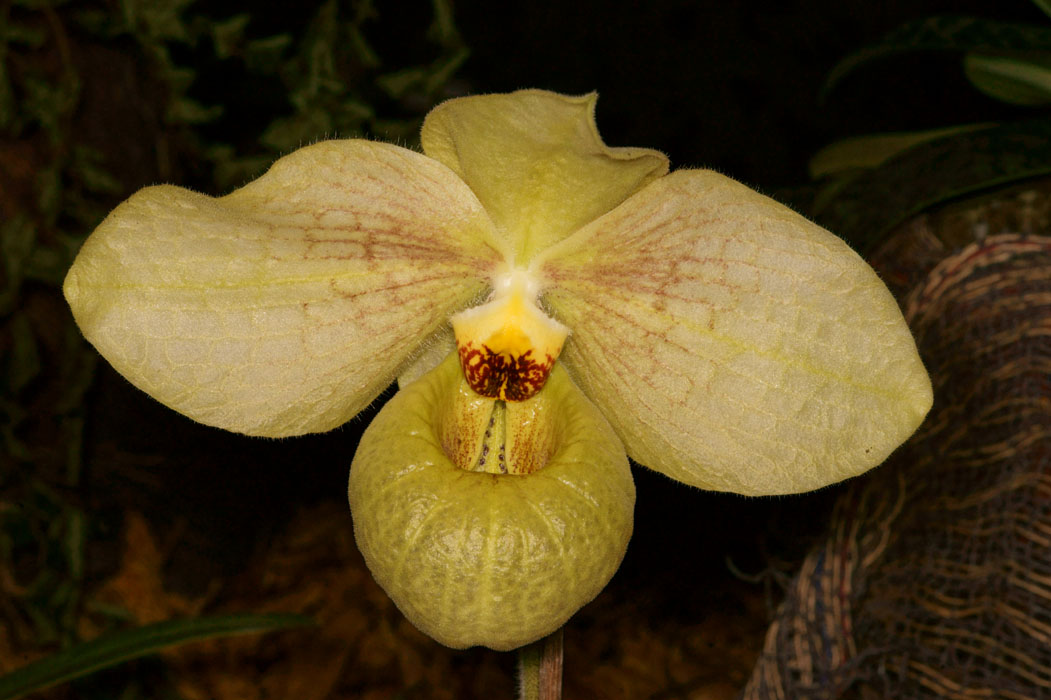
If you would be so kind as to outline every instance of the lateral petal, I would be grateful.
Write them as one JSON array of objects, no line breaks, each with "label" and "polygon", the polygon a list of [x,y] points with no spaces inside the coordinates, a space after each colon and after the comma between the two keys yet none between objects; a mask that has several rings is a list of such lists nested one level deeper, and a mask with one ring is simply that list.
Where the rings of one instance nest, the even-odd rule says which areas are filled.
[{"label": "lateral petal", "polygon": [[593,118],[597,94],[572,97],[535,89],[511,93],[457,98],[440,104],[427,115],[420,136],[425,153],[452,168],[475,192],[511,248],[507,251],[517,265],[524,266],[538,252],[610,210],[647,183],[667,173],[668,159],[657,151],[641,148],[609,148],[602,142]]},{"label": "lateral petal", "polygon": [[572,330],[562,356],[576,382],[607,416],[635,460],[678,480],[706,489],[755,495],[803,492],[853,476],[880,463],[918,427],[933,401],[930,382],[896,302],[872,269],[841,240],[783,206],[730,179],[710,171],[678,171],[649,185],[619,207],[543,254],[536,267],[548,288],[543,298],[556,317]]},{"label": "lateral petal", "polygon": [[121,374],[157,400],[198,421],[237,432],[274,437],[324,431],[342,424],[368,405],[407,363],[408,357],[454,313],[484,295],[492,269],[501,259],[495,248],[491,221],[467,186],[446,167],[422,155],[391,145],[357,139],[314,144],[278,160],[264,176],[225,197],[213,198],[171,186],[146,187],[115,209],[86,241],[66,279],[63,290],[83,333]]}]

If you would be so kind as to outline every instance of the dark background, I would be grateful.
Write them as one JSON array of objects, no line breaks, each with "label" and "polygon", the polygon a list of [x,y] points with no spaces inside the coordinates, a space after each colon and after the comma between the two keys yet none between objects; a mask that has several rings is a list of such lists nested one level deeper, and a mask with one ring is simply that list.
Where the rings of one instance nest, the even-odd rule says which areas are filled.
[{"label": "dark background", "polygon": [[457,21],[473,56],[460,73],[472,91],[502,91],[533,86],[571,93],[599,91],[598,123],[610,144],[648,146],[667,152],[677,167],[711,167],[763,189],[797,185],[806,181],[806,162],[816,149],[841,136],[871,131],[908,130],[988,118],[1000,108],[968,89],[955,56],[915,55],[888,60],[859,72],[820,104],[817,96],[828,72],[841,57],[910,19],[939,14],[975,15],[1010,20],[1042,22],[1043,15],[1029,2],[956,2],[791,0],[784,2],[608,2],[520,3],[517,9],[491,14],[484,3],[458,3]]}]

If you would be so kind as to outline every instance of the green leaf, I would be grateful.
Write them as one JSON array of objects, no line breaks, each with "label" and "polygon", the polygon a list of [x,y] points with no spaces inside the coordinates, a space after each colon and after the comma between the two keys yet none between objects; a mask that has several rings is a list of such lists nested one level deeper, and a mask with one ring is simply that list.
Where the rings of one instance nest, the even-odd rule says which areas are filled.
[{"label": "green leaf", "polygon": [[[63,416],[61,422],[62,443],[65,447],[65,476],[66,482],[72,489],[80,485],[83,461],[84,417],[78,414],[77,416]],[[68,537],[71,532],[67,531],[67,538],[70,545],[79,542],[80,550],[71,552],[79,557],[80,565],[79,572],[70,559],[70,575],[78,580],[83,579],[83,564],[84,558],[83,547],[86,540],[86,518],[79,509],[75,509],[77,513],[81,513],[81,521],[73,524],[71,515],[71,527],[78,526],[80,530],[76,542]],[[73,629],[74,625],[69,628]]]},{"label": "green leaf", "polygon": [[67,518],[63,541],[63,547],[70,576],[72,580],[78,582],[83,578],[84,564],[85,524],[85,512],[79,508],[71,507],[67,512]]},{"label": "green leaf", "polygon": [[38,660],[0,677],[0,700],[12,700],[129,660],[156,653],[164,648],[189,642],[234,635],[256,633],[314,624],[310,619],[298,615],[280,614],[232,615],[167,621],[117,632],[98,639],[82,643],[43,659]]},{"label": "green leaf", "polygon": [[332,125],[328,114],[321,112],[310,112],[288,117],[275,119],[266,129],[259,139],[260,143],[274,151],[281,153],[290,152],[304,145],[317,140],[332,132]]},{"label": "green leaf", "polygon": [[956,134],[922,144],[889,159],[882,166],[859,175],[845,185],[817,217],[819,223],[846,239],[863,252],[870,250],[889,229],[924,210],[953,198],[1024,179],[1051,173],[1051,122],[1041,119]]},{"label": "green leaf", "polygon": [[403,69],[377,77],[376,84],[391,98],[398,99],[404,96],[407,92],[423,83],[426,76],[425,69],[417,66]]},{"label": "green leaf", "polygon": [[26,25],[21,25],[13,23],[9,23],[4,26],[0,26],[0,34],[4,41],[21,44],[34,48],[39,48],[46,42],[47,34],[43,29]]},{"label": "green leaf", "polygon": [[462,42],[458,31],[455,25],[454,11],[449,0],[432,0],[433,21],[428,31],[428,37],[441,46],[450,47],[459,46]]},{"label": "green leaf", "polygon": [[88,191],[96,193],[115,194],[122,192],[122,185],[119,180],[106,170],[104,164],[104,156],[96,149],[81,144],[77,144],[72,147],[73,159],[71,166],[71,171],[83,184]]},{"label": "green leaf", "polygon": [[205,106],[192,99],[184,97],[174,100],[169,104],[166,119],[168,124],[198,124],[214,120],[222,114],[223,108],[219,105]]},{"label": "green leaf", "polygon": [[291,35],[281,34],[263,38],[251,40],[246,42],[243,54],[243,59],[249,71],[260,74],[272,74],[277,72],[284,58],[285,51],[292,43]]},{"label": "green leaf", "polygon": [[12,318],[9,326],[11,333],[12,342],[8,369],[8,383],[13,393],[19,392],[26,386],[41,372],[41,362],[36,337],[25,313],[16,311]]},{"label": "green leaf", "polygon": [[58,5],[64,4],[64,0],[14,0],[13,5],[16,6],[31,10],[52,9]]},{"label": "green leaf", "polygon": [[1027,106],[1045,105],[1051,102],[1051,54],[1029,57],[990,54],[979,52],[970,52],[964,58],[964,68],[966,77],[979,90],[994,99],[1013,104]]},{"label": "green leaf", "polygon": [[[66,274],[84,239],[83,235],[72,236],[67,234],[59,233],[50,246],[37,245],[32,250],[24,265],[24,279],[40,281],[53,286],[60,287]],[[96,215],[85,228],[91,229],[102,219],[102,215]],[[72,214],[77,213],[70,206],[65,213]]]},{"label": "green leaf", "polygon": [[50,227],[54,226],[62,212],[63,197],[66,192],[63,181],[63,162],[53,161],[37,171],[34,178],[37,201],[37,206],[44,216],[45,226]]},{"label": "green leaf", "polygon": [[840,171],[826,177],[811,195],[809,200],[796,203],[786,196],[785,201],[801,211],[807,211],[811,219],[818,220],[829,204],[835,201],[839,194],[849,183],[862,174],[864,170],[854,169]]},{"label": "green leaf", "polygon": [[15,461],[27,464],[33,464],[33,453],[17,434],[17,429],[26,416],[26,411],[19,405],[0,396],[0,417],[4,418],[0,422],[0,443],[6,452],[6,456]]},{"label": "green leaf", "polygon": [[210,30],[214,50],[217,57],[221,59],[226,59],[236,54],[243,43],[245,30],[251,18],[249,14],[242,13],[234,16],[226,20],[212,24]]},{"label": "green leaf", "polygon": [[953,134],[996,126],[990,123],[960,125],[924,131],[886,133],[858,136],[837,141],[819,150],[811,159],[809,165],[810,176],[814,180],[852,170],[877,167],[891,157],[919,144]]},{"label": "green leaf", "polygon": [[427,95],[434,95],[446,84],[451,80],[453,76],[470,55],[470,50],[464,47],[431,65],[430,73],[425,83],[424,90]]},{"label": "green leaf", "polygon": [[389,96],[395,99],[403,98],[412,91],[418,91],[426,95],[431,95],[449,81],[469,55],[469,49],[462,48],[438,60],[429,66],[414,66],[378,76],[376,80],[377,85]]},{"label": "green leaf", "polygon": [[193,68],[181,67],[170,65],[170,58],[166,58],[167,63],[160,68],[160,70],[169,87],[174,95],[181,95],[188,91],[196,78],[196,72]]},{"label": "green leaf", "polygon": [[1033,0],[1033,3],[1039,7],[1044,13],[1051,17],[1051,0]]},{"label": "green leaf", "polygon": [[0,130],[7,130],[17,117],[14,102],[14,94],[7,73],[2,47],[0,45]]},{"label": "green leaf", "polygon": [[206,157],[213,167],[213,181],[219,191],[227,191],[239,187],[263,174],[273,162],[273,158],[269,156],[238,156],[234,148],[227,144],[216,144],[207,148],[205,152]]},{"label": "green leaf", "polygon": [[364,68],[378,68],[381,64],[381,60],[364,35],[362,28],[368,21],[378,19],[378,14],[371,0],[362,0],[354,5],[354,17],[347,28],[348,36],[348,42],[353,54]]},{"label": "green leaf", "polygon": [[1002,22],[970,17],[938,16],[906,23],[881,38],[844,58],[831,71],[822,90],[822,99],[846,76],[861,66],[893,55],[921,51],[935,51],[1003,53],[1046,51],[1051,49],[1051,28],[1032,25]]},{"label": "green leaf", "polygon": [[25,273],[25,264],[33,250],[38,232],[33,222],[24,214],[17,214],[9,220],[0,222],[0,260],[3,267],[3,274],[0,278],[0,315],[5,315],[11,311],[15,305]]},{"label": "green leaf", "polygon": [[[65,348],[60,366],[60,374],[63,390],[53,407],[53,415],[62,415],[71,411],[83,403],[84,396],[92,384],[99,358],[98,352],[91,350],[74,323],[67,323],[64,328]],[[69,464],[70,469],[78,468],[76,464]],[[75,480],[71,480],[71,485],[75,484]],[[81,449],[79,443],[76,449]],[[71,459],[75,456],[70,454]]]},{"label": "green leaf", "polygon": [[121,0],[121,7],[126,25],[132,33],[154,40],[188,41],[190,34],[182,16],[184,10],[196,0]]},{"label": "green leaf", "polygon": [[[41,605],[31,601],[22,601],[22,610],[29,618],[33,626],[33,632],[37,641],[46,644],[58,641],[60,636],[58,628],[53,619],[51,612]],[[50,581],[44,579],[44,573],[35,581],[50,583]],[[3,689],[3,681],[8,677],[3,675],[0,679],[0,693]]]}]

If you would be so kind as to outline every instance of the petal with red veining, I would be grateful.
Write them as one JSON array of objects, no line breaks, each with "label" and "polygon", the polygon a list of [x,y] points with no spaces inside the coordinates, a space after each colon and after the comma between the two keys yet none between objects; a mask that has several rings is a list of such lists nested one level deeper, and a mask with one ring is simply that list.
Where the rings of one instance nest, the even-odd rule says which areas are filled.
[{"label": "petal with red veining", "polygon": [[678,480],[707,489],[754,495],[808,491],[875,467],[916,429],[931,406],[931,384],[895,300],[871,268],[841,240],[778,203],[711,171],[678,171],[650,184],[616,209],[546,251],[537,262],[546,304],[571,331],[561,357],[586,395],[602,409],[635,460]]},{"label": "petal with red veining", "polygon": [[364,409],[409,363],[410,356],[456,312],[483,297],[500,256],[495,247],[491,221],[470,189],[446,166],[405,148],[359,140],[319,142],[278,160],[266,175],[225,197],[213,198],[171,186],[146,187],[117,208],[86,241],[67,277],[64,291],[82,332],[120,373],[159,401],[200,422],[252,435],[285,436],[333,429]]}]

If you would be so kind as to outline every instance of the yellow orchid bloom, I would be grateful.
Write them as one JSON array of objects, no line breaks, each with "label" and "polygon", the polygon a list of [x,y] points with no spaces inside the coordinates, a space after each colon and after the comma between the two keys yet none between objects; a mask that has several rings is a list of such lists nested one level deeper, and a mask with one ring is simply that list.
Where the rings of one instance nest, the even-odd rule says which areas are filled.
[{"label": "yellow orchid bloom", "polygon": [[359,413],[396,377],[402,387],[366,430],[351,466],[349,494],[356,538],[373,575],[413,623],[445,645],[513,649],[554,631],[604,587],[623,557],[632,528],[634,490],[627,457],[694,487],[753,495],[805,492],[858,474],[878,464],[916,429],[932,404],[931,384],[897,305],[875,273],[837,237],[770,199],[710,170],[668,171],[667,159],[655,150],[606,147],[594,126],[595,95],[577,97],[529,90],[449,100],[429,113],[422,130],[423,153],[362,139],[321,142],[280,158],[264,176],[224,197],[212,198],[171,186],[147,187],[119,206],[86,241],[66,279],[64,293],[85,336],[128,380],[161,402],[200,422],[251,435],[278,437],[331,430]]}]

